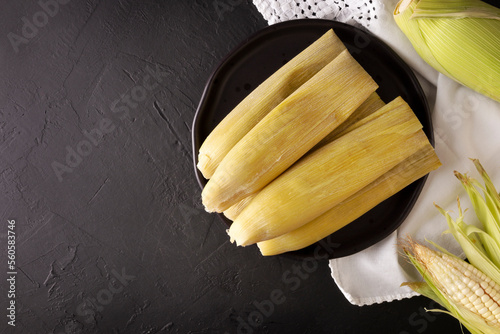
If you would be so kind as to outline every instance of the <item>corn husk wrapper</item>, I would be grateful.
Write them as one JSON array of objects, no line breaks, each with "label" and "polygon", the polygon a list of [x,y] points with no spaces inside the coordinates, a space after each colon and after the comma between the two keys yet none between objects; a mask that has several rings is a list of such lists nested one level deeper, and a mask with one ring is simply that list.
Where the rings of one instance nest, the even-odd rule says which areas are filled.
[{"label": "corn husk wrapper", "polygon": [[273,239],[260,242],[257,244],[263,256],[275,255],[304,248],[324,238],[342,228],[361,216],[386,199],[395,194],[408,185],[427,174],[431,171],[437,169],[441,164],[430,143],[427,143],[423,148],[399,164],[370,184],[344,201],[310,222],[290,232]]},{"label": "corn husk wrapper", "polygon": [[378,117],[317,150],[300,161],[260,191],[238,216],[229,229],[229,236],[239,245],[247,245],[271,239],[292,231],[314,219],[366,186],[420,149],[428,143],[427,137],[421,130],[422,126],[408,105],[400,97],[383,107],[385,111]]},{"label": "corn husk wrapper", "polygon": [[345,121],[378,87],[372,78],[350,54],[346,49],[332,61],[277,106],[246,134],[226,155],[202,191],[202,202],[208,212],[223,212],[246,197],[257,192],[278,176],[305,154],[329,133]]},{"label": "corn husk wrapper", "polygon": [[211,178],[224,157],[253,127],[275,107],[311,78],[346,49],[344,45],[331,29],[274,73],[247,96],[223,119],[204,141],[199,151],[197,167],[206,179]]},{"label": "corn husk wrapper", "polygon": [[[306,156],[325,145],[337,139],[341,136],[353,130],[366,123],[370,116],[374,114],[385,105],[385,104],[376,92],[370,95],[347,119],[334,130],[324,138],[306,154]],[[224,215],[229,219],[233,221],[250,202],[254,198],[256,194],[252,194],[224,211]]]}]

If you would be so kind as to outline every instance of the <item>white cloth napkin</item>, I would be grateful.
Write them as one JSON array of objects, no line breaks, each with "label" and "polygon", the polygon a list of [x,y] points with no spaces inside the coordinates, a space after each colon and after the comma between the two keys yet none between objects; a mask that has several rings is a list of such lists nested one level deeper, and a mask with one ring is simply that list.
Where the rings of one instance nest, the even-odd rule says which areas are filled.
[{"label": "white cloth napkin", "polygon": [[462,256],[460,248],[451,235],[441,233],[447,229],[446,221],[433,205],[434,202],[447,210],[457,213],[456,197],[460,197],[463,208],[471,208],[466,215],[467,222],[476,223],[472,208],[460,183],[454,176],[453,171],[456,170],[480,178],[469,158],[478,158],[486,169],[495,184],[500,188],[500,104],[459,84],[434,70],[421,59],[394,21],[392,13],[398,0],[379,1],[375,0],[314,1],[292,0],[253,0],[254,4],[270,24],[292,19],[309,17],[331,19],[364,27],[383,40],[397,52],[414,70],[426,94],[431,108],[436,142],[435,148],[443,166],[430,174],[416,204],[407,218],[399,228],[384,240],[369,248],[354,255],[330,261],[332,277],[351,304],[364,305],[408,298],[417,294],[408,288],[400,286],[402,282],[421,280],[419,275],[400,253],[397,246],[398,238],[410,236],[419,241],[432,240],[456,254]]}]

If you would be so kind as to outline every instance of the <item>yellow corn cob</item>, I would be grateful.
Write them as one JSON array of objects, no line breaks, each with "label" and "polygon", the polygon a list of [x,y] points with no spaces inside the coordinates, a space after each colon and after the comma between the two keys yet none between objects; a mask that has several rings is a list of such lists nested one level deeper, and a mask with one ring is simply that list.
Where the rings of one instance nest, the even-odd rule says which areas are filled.
[{"label": "yellow corn cob", "polygon": [[211,178],[219,164],[232,147],[245,135],[268,113],[299,87],[312,77],[345,49],[344,45],[331,29],[328,32],[282,67],[254,90],[227,115],[208,136],[200,148],[197,167],[207,179]]},{"label": "yellow corn cob", "polygon": [[327,144],[333,141],[342,135],[345,134],[347,129],[359,121],[365,118],[381,108],[386,104],[384,103],[376,92],[374,92],[352,113],[350,117],[318,143],[313,149],[314,150]]},{"label": "yellow corn cob", "polygon": [[385,106],[388,111],[383,115],[317,150],[300,161],[261,191],[255,197],[234,221],[229,230],[230,237],[239,245],[247,245],[270,239],[289,232],[314,219],[366,186],[427,144],[428,140],[422,132],[420,123],[409,107],[400,97]]},{"label": "yellow corn cob", "polygon": [[[454,316],[457,316],[470,330],[472,329],[469,325],[479,325],[478,328],[486,329],[486,331],[482,330],[480,333],[498,333],[500,329],[500,286],[489,277],[472,265],[454,256],[444,253],[435,251],[416,242],[411,242],[409,246],[413,260],[420,265],[423,275],[425,275],[427,283],[437,289],[445,299],[455,310],[450,310]],[[478,324],[483,320],[489,327]],[[474,317],[469,316],[464,310],[473,313]],[[411,286],[419,283],[404,283]],[[478,330],[473,333],[479,333]],[[408,252],[408,248],[404,251]]]},{"label": "yellow corn cob", "polygon": [[345,50],[268,114],[246,135],[238,142],[224,158],[202,191],[202,200],[208,212],[222,212],[249,195],[260,190],[289,167],[336,127],[352,114],[370,94],[374,92],[378,86],[369,75],[352,57],[347,50]]},{"label": "yellow corn cob", "polygon": [[[347,119],[321,141],[312,149],[307,154],[323,146],[339,137],[340,134],[344,134],[348,132],[347,129],[351,131],[355,129],[354,124],[384,106],[385,104],[375,91],[351,114],[351,116]],[[248,204],[255,194],[245,198],[225,211],[224,214],[227,218],[234,221],[239,214]]]},{"label": "yellow corn cob", "polygon": [[290,251],[301,249],[310,245],[324,238],[340,229],[356,219],[383,201],[431,171],[437,169],[441,164],[430,143],[427,143],[424,147],[370,184],[344,201],[310,222],[290,232],[273,239],[257,243],[263,256],[275,255]]}]

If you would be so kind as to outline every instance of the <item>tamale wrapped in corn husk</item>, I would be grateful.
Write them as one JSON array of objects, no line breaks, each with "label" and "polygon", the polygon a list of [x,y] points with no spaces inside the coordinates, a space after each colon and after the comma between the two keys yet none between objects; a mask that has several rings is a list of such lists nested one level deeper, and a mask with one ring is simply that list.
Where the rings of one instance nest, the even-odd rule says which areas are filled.
[{"label": "tamale wrapped in corn husk", "polygon": [[421,130],[422,126],[409,106],[401,98],[397,98],[381,109],[387,111],[382,115],[317,150],[297,163],[258,193],[234,221],[228,232],[232,240],[244,246],[271,239],[292,231],[311,221],[354,194],[428,144],[428,140]]},{"label": "tamale wrapped in corn husk", "polygon": [[[363,119],[372,114],[377,110],[378,110],[386,104],[381,99],[375,91],[351,114],[352,115],[329,134],[314,147],[306,155],[332,141],[349,131],[354,129],[353,125],[359,122]],[[255,195],[255,193],[245,198],[225,211],[224,214],[228,219],[233,220],[237,217]]]},{"label": "tamale wrapped in corn husk", "polygon": [[428,142],[424,147],[358,192],[351,196],[323,214],[304,225],[292,231],[272,239],[261,242],[257,244],[263,256],[275,255],[304,248],[324,238],[340,229],[358,218],[386,199],[395,194],[413,182],[424,176],[433,170],[437,169],[441,164],[432,146]]},{"label": "tamale wrapped in corn husk", "polygon": [[329,63],[346,48],[333,31],[329,30],[320,38],[288,62],[262,83],[235,107],[216,127],[205,140],[199,150],[197,167],[206,179],[211,178],[219,164],[225,156],[239,140],[245,136],[262,118],[298,88],[312,77],[321,69]]},{"label": "tamale wrapped in corn husk", "polygon": [[260,190],[294,163],[329,133],[348,118],[378,87],[374,80],[352,57],[347,50],[345,50],[269,113],[232,148],[224,158],[202,192],[202,200],[207,212],[223,212],[246,197]]}]

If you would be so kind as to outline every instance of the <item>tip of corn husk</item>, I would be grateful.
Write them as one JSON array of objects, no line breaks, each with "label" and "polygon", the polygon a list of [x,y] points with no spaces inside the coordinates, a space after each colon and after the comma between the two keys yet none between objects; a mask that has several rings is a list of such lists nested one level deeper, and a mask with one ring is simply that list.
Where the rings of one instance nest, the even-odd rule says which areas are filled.
[{"label": "tip of corn husk", "polygon": [[212,177],[213,171],[212,173],[210,164],[211,160],[210,157],[205,154],[201,153],[198,156],[198,160],[197,167],[204,177],[204,178],[208,179]]},{"label": "tip of corn husk", "polygon": [[228,235],[232,244],[236,244],[236,246],[240,246],[244,247],[247,245],[241,243],[237,235],[238,233],[234,231],[236,229],[232,226],[234,226],[234,221],[233,224],[231,224],[230,228],[226,230],[226,232]]},{"label": "tip of corn husk", "polygon": [[262,235],[252,233],[255,231],[251,231],[249,227],[244,224],[240,223],[237,218],[231,225],[228,231],[228,235],[230,236],[230,240],[238,246],[244,247],[252,245],[257,243],[262,240]]},{"label": "tip of corn husk", "polygon": [[202,203],[206,212],[212,213],[217,212],[213,207],[208,201],[205,195],[204,194],[205,190],[207,187],[206,185],[202,192]]},{"label": "tip of corn husk", "polygon": [[230,243],[234,243],[235,241],[235,239],[231,237],[230,233],[230,229],[226,229],[226,232],[230,238]]},{"label": "tip of corn husk", "polygon": [[414,0],[402,0],[397,3],[395,8],[394,11],[394,15],[397,15],[404,11]]},{"label": "tip of corn husk", "polygon": [[487,177],[487,174],[484,168],[480,162],[479,159],[475,158],[469,158],[473,163],[475,166],[477,170],[481,175],[482,176],[486,175]]},{"label": "tip of corn husk", "polygon": [[463,174],[457,171],[454,171],[454,173],[455,177],[465,184],[470,185],[470,180],[469,176],[466,175],[468,174]]},{"label": "tip of corn husk", "polygon": [[426,267],[426,263],[431,263],[433,257],[438,256],[439,258],[442,254],[421,243],[415,240],[411,236],[407,236],[407,237],[399,241],[399,245],[408,258],[412,258],[419,263],[424,267]]},{"label": "tip of corn husk", "polygon": [[412,253],[419,262],[423,263],[427,262],[427,259],[431,258],[432,255],[435,255],[436,252],[426,246],[423,245],[417,242],[411,238],[408,238],[408,242],[407,240],[408,246],[407,251]]},{"label": "tip of corn husk", "polygon": [[257,247],[258,247],[260,252],[262,256],[270,256],[275,254],[272,254],[268,253],[267,249],[263,246],[262,245],[261,243],[257,243]]},{"label": "tip of corn husk", "polygon": [[201,195],[203,204],[207,212],[214,212],[221,213],[229,208],[227,196],[227,194],[214,177],[208,181],[203,190]]},{"label": "tip of corn husk", "polygon": [[415,291],[416,293],[422,287],[426,285],[426,283],[424,282],[405,282],[401,283],[400,287],[408,287]]}]

